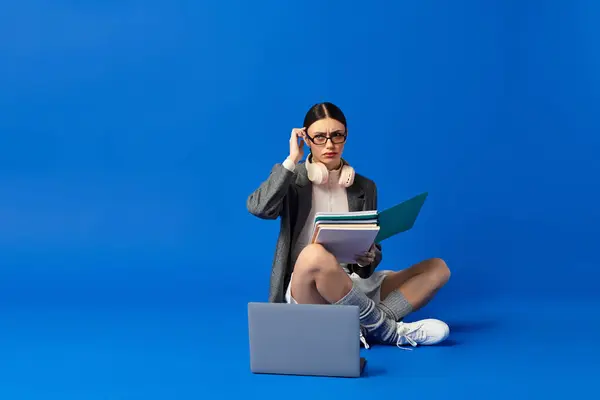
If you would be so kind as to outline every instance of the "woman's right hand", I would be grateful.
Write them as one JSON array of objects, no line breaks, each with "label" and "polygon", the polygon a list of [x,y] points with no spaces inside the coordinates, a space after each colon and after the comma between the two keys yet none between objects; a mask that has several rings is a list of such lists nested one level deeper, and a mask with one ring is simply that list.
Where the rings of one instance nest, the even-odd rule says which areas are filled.
[{"label": "woman's right hand", "polygon": [[305,128],[293,128],[290,139],[290,149],[289,158],[296,164],[301,160],[304,154],[304,149],[303,151],[304,144],[305,132]]}]

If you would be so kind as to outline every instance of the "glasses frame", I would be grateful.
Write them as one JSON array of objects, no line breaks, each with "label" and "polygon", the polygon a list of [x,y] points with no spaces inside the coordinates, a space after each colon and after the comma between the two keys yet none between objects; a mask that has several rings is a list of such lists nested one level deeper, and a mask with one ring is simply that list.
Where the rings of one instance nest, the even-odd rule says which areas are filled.
[{"label": "glasses frame", "polygon": [[314,138],[309,135],[307,134],[309,133],[305,133],[305,136],[309,138],[309,139],[314,145],[319,146],[325,146],[329,140],[330,141],[335,145],[338,144],[342,144],[346,142],[347,138],[347,133],[340,134],[336,133],[336,135],[343,137],[342,141],[338,143],[334,142],[332,136],[325,136],[325,142],[320,144],[317,144],[314,139]]}]

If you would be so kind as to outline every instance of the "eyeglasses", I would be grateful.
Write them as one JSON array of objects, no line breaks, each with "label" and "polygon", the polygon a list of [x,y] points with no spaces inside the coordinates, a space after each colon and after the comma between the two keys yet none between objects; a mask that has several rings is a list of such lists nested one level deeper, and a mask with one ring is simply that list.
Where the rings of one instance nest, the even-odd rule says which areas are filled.
[{"label": "eyeglasses", "polygon": [[347,134],[338,133],[334,133],[329,137],[322,134],[318,134],[311,138],[307,133],[306,135],[313,144],[321,146],[326,144],[329,139],[334,144],[341,144],[345,142],[347,138]]}]

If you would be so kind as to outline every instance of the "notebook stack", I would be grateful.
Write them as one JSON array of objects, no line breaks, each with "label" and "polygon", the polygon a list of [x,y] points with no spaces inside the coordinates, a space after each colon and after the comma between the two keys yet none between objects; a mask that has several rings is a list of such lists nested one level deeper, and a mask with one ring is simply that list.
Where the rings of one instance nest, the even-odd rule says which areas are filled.
[{"label": "notebook stack", "polygon": [[322,245],[337,258],[338,262],[343,263],[356,263],[356,256],[368,251],[375,241],[380,229],[378,222],[378,211],[361,211],[359,212],[337,213],[320,212],[315,215],[315,220],[312,237],[312,243],[318,243]]},{"label": "notebook stack", "polygon": [[382,211],[365,211],[341,213],[335,213],[321,212],[316,214],[312,237],[312,243],[317,243],[322,245],[337,258],[340,263],[356,263],[356,256],[369,250],[373,243],[379,243],[402,232],[411,230],[429,193],[425,192]]}]

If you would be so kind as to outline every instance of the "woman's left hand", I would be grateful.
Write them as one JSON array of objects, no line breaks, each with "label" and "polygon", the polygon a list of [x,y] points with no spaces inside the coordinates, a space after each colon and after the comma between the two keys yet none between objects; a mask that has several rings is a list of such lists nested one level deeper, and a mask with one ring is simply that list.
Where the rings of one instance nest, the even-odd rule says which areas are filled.
[{"label": "woman's left hand", "polygon": [[370,265],[375,259],[375,252],[376,248],[374,243],[366,253],[356,255],[356,261],[359,265],[364,266]]}]

